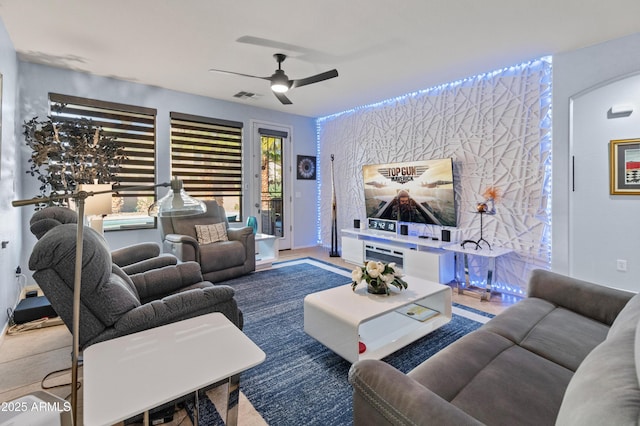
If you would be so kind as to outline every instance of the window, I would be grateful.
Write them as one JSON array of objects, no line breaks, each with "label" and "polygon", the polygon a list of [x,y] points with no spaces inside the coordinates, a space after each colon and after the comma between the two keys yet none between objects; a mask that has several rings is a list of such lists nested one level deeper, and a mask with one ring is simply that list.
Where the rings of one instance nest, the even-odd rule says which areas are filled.
[{"label": "window", "polygon": [[171,112],[171,164],[172,176],[180,178],[183,182],[185,191],[195,198],[204,199],[214,199],[223,206],[230,222],[242,222],[242,131],[243,123]]},{"label": "window", "polygon": [[[156,110],[154,109],[50,93],[49,98],[50,104],[64,104],[62,110],[52,109],[51,115],[53,120],[78,120],[82,118],[91,119],[95,125],[101,126],[105,135],[115,137],[117,142],[124,148],[126,157],[117,174],[120,186],[151,186],[155,184],[155,128]],[[112,198],[113,214],[107,216],[104,221],[104,230],[148,228],[155,227],[155,218],[148,216],[147,209],[155,200],[156,192],[154,188],[134,191],[121,191]]]}]

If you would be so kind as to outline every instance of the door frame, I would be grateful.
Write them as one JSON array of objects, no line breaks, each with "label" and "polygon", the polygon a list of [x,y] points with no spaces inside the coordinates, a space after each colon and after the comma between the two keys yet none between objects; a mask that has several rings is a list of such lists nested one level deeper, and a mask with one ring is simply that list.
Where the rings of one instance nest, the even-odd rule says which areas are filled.
[{"label": "door frame", "polygon": [[247,206],[248,207],[246,216],[255,216],[258,221],[258,229],[261,229],[261,214],[259,214],[259,207],[261,200],[260,188],[261,166],[261,136],[258,131],[259,128],[266,128],[287,133],[288,137],[283,140],[283,191],[284,195],[283,204],[283,210],[285,218],[283,225],[285,228],[284,237],[278,239],[278,244],[279,250],[284,250],[292,248],[294,224],[293,221],[294,215],[292,199],[293,185],[293,151],[292,147],[293,133],[293,126],[253,119],[250,122],[251,133],[250,140],[250,169],[249,173]]}]

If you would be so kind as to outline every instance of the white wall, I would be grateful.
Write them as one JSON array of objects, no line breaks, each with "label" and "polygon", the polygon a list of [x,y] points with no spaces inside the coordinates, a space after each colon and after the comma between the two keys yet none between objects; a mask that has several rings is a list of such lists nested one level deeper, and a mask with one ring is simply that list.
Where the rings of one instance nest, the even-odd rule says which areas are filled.
[{"label": "white wall", "polygon": [[[570,195],[571,191],[570,172],[570,99],[615,80],[640,72],[640,32],[630,36],[578,50],[554,55],[553,92],[553,198],[552,220],[553,226],[552,251],[552,270],[565,274],[570,274],[570,254],[573,248],[570,243]],[[637,221],[631,222],[617,220],[609,221],[605,224],[601,223],[603,212],[597,209],[581,213],[591,218],[599,233],[610,232],[623,237],[630,227],[637,227]],[[612,247],[596,247],[594,242],[594,249],[602,253]],[[635,275],[635,280],[640,283],[639,276]],[[640,136],[639,128],[635,137]]]},{"label": "white wall", "polygon": [[551,64],[542,59],[453,83],[319,120],[320,135],[319,146],[321,161],[321,210],[322,238],[325,245],[330,241],[331,195],[330,154],[334,154],[339,229],[352,227],[353,218],[365,219],[362,165],[453,157],[458,223],[457,240],[478,239],[480,232],[478,215],[473,213],[485,190],[496,185],[502,192],[502,200],[496,205],[497,215],[485,217],[484,236],[492,245],[512,249],[513,253],[498,259],[496,288],[507,293],[524,295],[530,269],[549,267],[551,249],[548,237],[550,217],[547,209],[550,191],[546,177],[550,162],[549,96],[551,92]]},{"label": "white wall", "polygon": [[[293,159],[297,154],[310,155],[316,152],[316,133],[315,122],[312,118],[272,111],[244,104],[223,101],[210,98],[177,92],[155,87],[24,62],[19,62],[20,77],[19,116],[20,123],[34,116],[45,117],[48,112],[48,93],[52,92],[153,108],[157,108],[157,182],[170,180],[169,135],[170,127],[169,112],[173,111],[244,122],[244,140],[246,156],[250,151],[246,146],[251,140],[250,119],[293,127]],[[294,198],[294,247],[316,246],[315,216],[310,216],[308,206],[315,205],[317,196],[315,184],[310,186],[303,181],[293,180],[293,193],[300,193],[300,198]],[[106,232],[106,237],[112,249],[142,241],[160,241],[159,230]],[[21,252],[24,269],[35,239],[26,227],[22,231],[23,243]],[[37,181],[25,174],[23,178],[24,186],[20,197],[29,198],[38,193]],[[22,173],[27,170],[28,149],[20,138],[22,154]],[[26,224],[33,211],[32,207],[24,207],[21,211]],[[245,181],[251,170],[245,169]]]},{"label": "white wall", "polygon": [[[636,291],[640,291],[640,215],[640,196],[609,195],[609,140],[630,139],[640,139],[640,75],[635,75],[594,89],[573,97],[571,116],[571,154],[574,158],[575,166],[573,185],[570,194],[570,244],[569,271],[572,276],[610,286]],[[608,117],[607,111],[615,105],[630,105],[635,111],[628,117]],[[627,262],[627,271],[617,271],[617,263],[619,259]]]},{"label": "white wall", "polygon": [[2,107],[0,169],[0,241],[8,242],[5,249],[0,248],[0,331],[4,336],[3,329],[8,320],[7,309],[13,309],[17,301],[20,291],[15,275],[15,271],[20,262],[21,234],[21,218],[19,209],[13,208],[10,203],[16,197],[16,189],[20,184],[19,179],[22,177],[18,166],[16,147],[19,143],[16,136],[16,106],[18,67],[15,50],[2,21],[0,19],[0,74],[2,74]]}]

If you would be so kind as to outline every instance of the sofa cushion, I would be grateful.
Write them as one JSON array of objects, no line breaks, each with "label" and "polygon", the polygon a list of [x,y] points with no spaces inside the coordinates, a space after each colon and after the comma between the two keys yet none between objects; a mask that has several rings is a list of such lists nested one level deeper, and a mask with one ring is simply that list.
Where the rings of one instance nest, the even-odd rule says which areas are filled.
[{"label": "sofa cushion", "polygon": [[557,308],[538,323],[520,344],[520,346],[569,369],[574,372],[587,355],[606,338],[609,327],[606,325],[563,308]]},{"label": "sofa cushion", "polygon": [[[82,270],[81,281],[81,300],[84,306],[90,307],[92,313],[106,326],[110,326],[125,312],[140,305],[135,289],[126,274],[117,268],[111,261],[110,253],[102,236],[90,228],[85,228],[83,235]],[[73,295],[75,276],[76,238],[76,224],[62,224],[51,229],[41,238],[34,248],[29,261],[29,268],[37,271],[51,269],[57,273]]]},{"label": "sofa cushion", "polygon": [[[452,400],[467,384],[474,377],[501,352],[514,345],[512,341],[500,336],[480,329],[475,332],[464,336],[444,349],[440,351],[408,373],[407,375],[443,398],[448,401]],[[447,374],[442,374],[441,371],[447,371]]]},{"label": "sofa cushion", "polygon": [[473,417],[486,424],[525,425],[553,424],[559,409],[564,391],[572,376],[572,371],[563,367],[520,347],[505,337],[480,329],[463,337],[426,361],[407,375]]},{"label": "sofa cushion", "polygon": [[246,252],[245,247],[240,241],[227,241],[210,244],[200,246],[201,258],[207,260],[201,262],[202,273],[205,274],[212,271],[218,271],[237,266],[243,265],[246,259]]},{"label": "sofa cushion", "polygon": [[631,299],[620,312],[616,319],[609,330],[608,337],[613,337],[620,332],[624,332],[627,330],[634,330],[640,320],[640,293]]},{"label": "sofa cushion", "polygon": [[199,244],[209,244],[218,242],[223,241],[228,241],[226,223],[222,222],[218,223],[203,225],[195,225],[195,227],[197,238]]},{"label": "sofa cushion", "polygon": [[108,280],[100,283],[93,292],[83,297],[87,305],[93,307],[99,307],[99,309],[93,309],[94,314],[106,325],[110,326],[117,322],[123,314],[141,305],[141,304],[134,293],[135,289],[128,283],[126,278],[114,271],[110,276]]},{"label": "sofa cushion", "polygon": [[498,334],[518,344],[525,339],[533,327],[555,309],[555,305],[544,300],[535,298],[527,298],[508,308],[499,315],[495,317],[485,324],[482,329]]},{"label": "sofa cushion", "polygon": [[619,330],[592,351],[585,359],[575,373],[566,390],[556,424],[561,425],[637,425],[640,418],[640,388],[636,365],[640,360],[639,348],[640,330],[637,320],[632,328]]},{"label": "sofa cushion", "polygon": [[528,298],[515,305],[487,323],[483,328],[506,337],[522,347],[538,355],[548,359],[574,372],[590,351],[605,339],[609,330],[607,325],[581,315],[564,308],[558,307],[544,300],[535,298]]},{"label": "sofa cushion", "polygon": [[451,402],[456,406],[485,424],[526,425],[536,426],[553,424],[560,408],[564,392],[574,372],[563,367],[518,346],[514,345],[501,353],[472,379],[468,384]]},{"label": "sofa cushion", "polygon": [[51,206],[36,212],[30,219],[30,231],[39,239],[51,229],[62,224],[77,223],[77,213],[70,209],[63,207],[55,206]]},{"label": "sofa cushion", "polygon": [[[73,288],[75,277],[76,247],[76,236],[77,228],[76,224],[62,224],[51,229],[38,241],[29,259],[29,268],[34,271],[51,268],[58,273],[67,286]],[[111,272],[111,258],[104,239],[91,228],[85,228],[83,236],[82,274],[83,290],[93,291],[94,282],[107,279]]]}]

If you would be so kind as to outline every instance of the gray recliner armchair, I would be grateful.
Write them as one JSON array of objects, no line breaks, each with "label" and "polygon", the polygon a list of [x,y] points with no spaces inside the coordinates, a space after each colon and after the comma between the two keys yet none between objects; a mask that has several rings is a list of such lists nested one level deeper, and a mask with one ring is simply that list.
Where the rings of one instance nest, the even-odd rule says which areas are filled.
[{"label": "gray recliner armchair", "polygon": [[[102,236],[88,227],[84,232],[83,244],[81,298],[79,333],[79,341],[81,349],[98,342],[213,312],[221,312],[241,329],[243,325],[242,314],[239,310],[231,287],[222,285],[217,286],[203,280],[198,263],[191,262],[154,269],[143,273],[128,275],[112,261],[110,253]],[[52,228],[42,236],[35,246],[29,260],[29,268],[34,271],[33,276],[56,311],[70,330],[72,329],[74,276],[76,249],[76,224],[63,224]]]},{"label": "gray recliner armchair", "polygon": [[[252,227],[230,228],[226,216],[224,208],[215,201],[205,201],[207,212],[200,215],[180,217],[160,217],[164,252],[171,253],[182,261],[194,261],[199,262],[204,279],[213,282],[219,282],[240,276],[255,271],[255,238]],[[223,223],[228,241],[223,241],[208,243],[199,243],[196,226],[213,225]]]},{"label": "gray recliner armchair", "polygon": [[[178,262],[177,258],[169,254],[160,254],[160,244],[149,242],[135,244],[111,251],[112,260],[116,264],[126,273],[130,275],[135,274],[162,267],[177,264]],[[47,233],[50,229],[63,224],[76,224],[78,217],[76,212],[68,208],[57,206],[52,206],[38,211],[31,217],[30,224],[30,231],[39,239]]]}]

